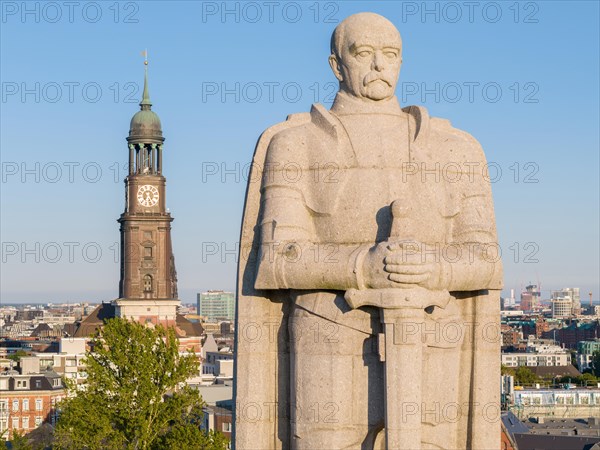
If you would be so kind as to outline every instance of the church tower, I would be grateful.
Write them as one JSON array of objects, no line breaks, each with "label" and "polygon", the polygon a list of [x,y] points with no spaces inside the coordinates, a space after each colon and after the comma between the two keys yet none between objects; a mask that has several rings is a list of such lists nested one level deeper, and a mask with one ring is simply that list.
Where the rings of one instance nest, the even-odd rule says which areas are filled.
[{"label": "church tower", "polygon": [[146,59],[145,68],[144,89],[139,111],[131,119],[129,134],[127,139],[129,160],[128,174],[125,180],[125,209],[118,220],[120,225],[121,251],[119,298],[108,302],[103,302],[77,325],[75,337],[88,337],[102,327],[107,320],[116,317],[121,317],[151,326],[160,325],[174,329],[179,342],[180,351],[191,350],[199,354],[201,347],[202,326],[197,322],[192,322],[177,312],[180,305],[177,290],[177,279],[171,241],[171,223],[173,219],[166,207],[166,180],[163,174],[163,138],[160,118],[151,108],[148,86],[148,68]]},{"label": "church tower", "polygon": [[129,152],[129,168],[125,183],[125,210],[118,220],[120,224],[121,244],[121,259],[119,291],[119,299],[114,301],[115,315],[146,322],[161,323],[169,326],[175,319],[178,303],[177,294],[177,281],[171,241],[171,223],[173,219],[166,208],[166,180],[163,174],[163,138],[159,116],[153,111],[148,89],[148,66],[145,60],[145,74],[143,95],[139,110],[131,120],[129,134],[127,139]]}]

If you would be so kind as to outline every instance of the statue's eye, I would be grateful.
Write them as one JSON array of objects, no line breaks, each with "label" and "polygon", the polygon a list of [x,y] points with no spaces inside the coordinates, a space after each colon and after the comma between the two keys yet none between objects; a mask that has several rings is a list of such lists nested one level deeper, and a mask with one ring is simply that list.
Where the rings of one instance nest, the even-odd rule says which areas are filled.
[{"label": "statue's eye", "polygon": [[396,52],[390,51],[388,51],[384,53],[385,56],[390,59],[394,59],[398,56]]},{"label": "statue's eye", "polygon": [[362,50],[357,53],[358,56],[363,57],[367,57],[371,55],[371,51],[367,50]]}]

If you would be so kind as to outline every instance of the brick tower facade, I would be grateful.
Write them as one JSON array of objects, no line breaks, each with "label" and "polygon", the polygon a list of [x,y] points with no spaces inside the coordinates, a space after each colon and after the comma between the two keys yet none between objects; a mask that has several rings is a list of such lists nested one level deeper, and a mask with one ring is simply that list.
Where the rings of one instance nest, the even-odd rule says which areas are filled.
[{"label": "brick tower facade", "polygon": [[129,166],[128,175],[125,180],[125,210],[118,220],[120,224],[121,242],[121,266],[119,290],[119,299],[114,301],[115,315],[145,322],[160,323],[164,325],[174,325],[178,305],[176,273],[171,241],[171,223],[173,219],[166,208],[166,180],[163,174],[163,139],[161,122],[157,114],[152,110],[148,91],[147,68],[146,64],[143,96],[139,111],[133,116],[127,141],[129,150]]}]

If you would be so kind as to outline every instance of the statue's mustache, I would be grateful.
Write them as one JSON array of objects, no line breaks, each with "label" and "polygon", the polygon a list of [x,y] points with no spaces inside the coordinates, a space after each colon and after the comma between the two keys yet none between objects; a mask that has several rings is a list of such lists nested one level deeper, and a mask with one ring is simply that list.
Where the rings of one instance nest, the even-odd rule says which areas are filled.
[{"label": "statue's mustache", "polygon": [[366,86],[371,83],[380,80],[384,82],[390,87],[392,87],[392,83],[387,79],[376,72],[372,72],[368,74],[367,75],[363,81],[363,85]]}]

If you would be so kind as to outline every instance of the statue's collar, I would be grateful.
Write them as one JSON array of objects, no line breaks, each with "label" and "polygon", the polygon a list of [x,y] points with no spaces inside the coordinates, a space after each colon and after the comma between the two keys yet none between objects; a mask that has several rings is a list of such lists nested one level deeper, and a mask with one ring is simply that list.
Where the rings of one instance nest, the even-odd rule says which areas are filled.
[{"label": "statue's collar", "polygon": [[389,99],[375,102],[373,101],[365,101],[359,100],[341,91],[337,93],[330,111],[336,115],[365,114],[384,114],[401,116],[403,113],[395,96]]}]

